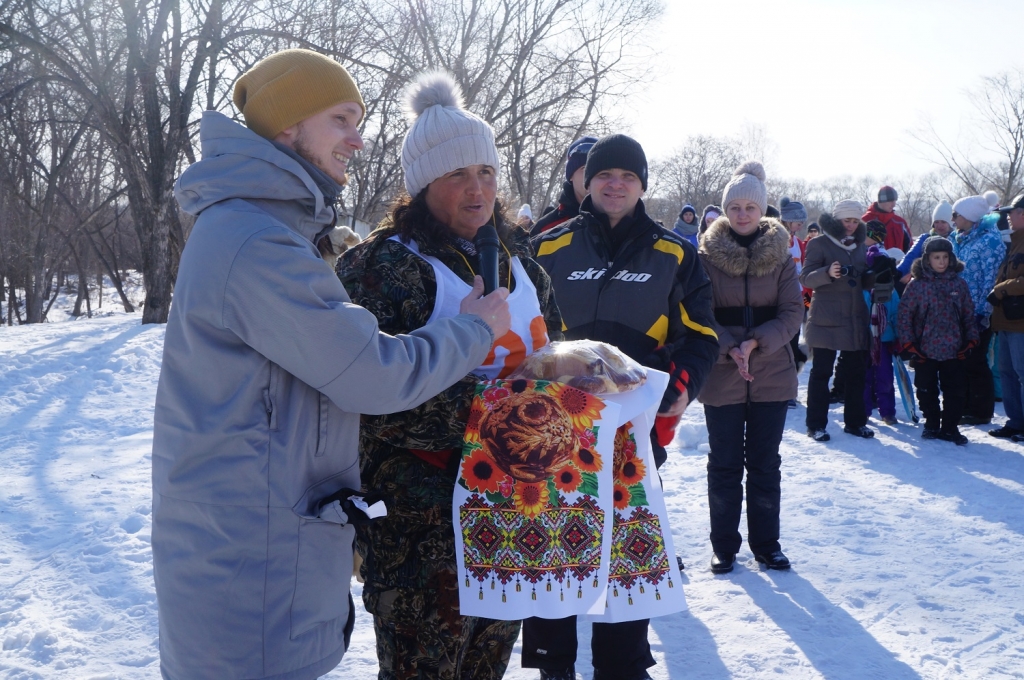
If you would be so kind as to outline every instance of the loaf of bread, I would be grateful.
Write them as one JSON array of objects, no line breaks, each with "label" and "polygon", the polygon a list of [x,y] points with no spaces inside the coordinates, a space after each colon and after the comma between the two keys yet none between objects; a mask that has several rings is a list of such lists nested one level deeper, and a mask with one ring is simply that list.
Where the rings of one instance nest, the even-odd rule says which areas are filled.
[{"label": "loaf of bread", "polygon": [[646,382],[646,370],[615,347],[605,343],[585,340],[551,343],[529,356],[524,361],[509,378],[522,378],[536,380],[549,380],[566,384],[594,395],[632,391]]}]

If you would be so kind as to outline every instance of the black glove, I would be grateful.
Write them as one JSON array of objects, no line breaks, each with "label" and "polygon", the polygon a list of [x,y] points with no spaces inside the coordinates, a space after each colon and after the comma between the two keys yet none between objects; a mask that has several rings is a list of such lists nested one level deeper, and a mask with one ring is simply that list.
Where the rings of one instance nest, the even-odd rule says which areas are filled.
[{"label": "black glove", "polygon": [[973,352],[977,346],[977,341],[971,340],[965,347],[960,350],[957,354],[957,358],[961,360],[965,360],[973,354]]},{"label": "black glove", "polygon": [[916,347],[913,343],[906,343],[900,353],[900,357],[905,361],[909,362],[912,367],[922,366],[926,359]]}]

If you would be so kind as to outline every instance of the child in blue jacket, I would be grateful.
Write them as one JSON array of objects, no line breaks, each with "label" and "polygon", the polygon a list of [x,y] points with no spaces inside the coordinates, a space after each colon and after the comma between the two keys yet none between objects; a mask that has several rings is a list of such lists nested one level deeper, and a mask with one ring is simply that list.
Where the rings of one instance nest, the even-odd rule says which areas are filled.
[{"label": "child in blue jacket", "polygon": [[874,284],[870,286],[865,282],[863,294],[870,313],[870,361],[867,367],[864,392],[865,410],[869,417],[877,406],[882,422],[892,426],[897,423],[892,355],[891,347],[899,342],[896,325],[900,298],[893,285],[899,276],[895,260],[889,257],[881,245],[872,245],[866,252],[867,275]]}]

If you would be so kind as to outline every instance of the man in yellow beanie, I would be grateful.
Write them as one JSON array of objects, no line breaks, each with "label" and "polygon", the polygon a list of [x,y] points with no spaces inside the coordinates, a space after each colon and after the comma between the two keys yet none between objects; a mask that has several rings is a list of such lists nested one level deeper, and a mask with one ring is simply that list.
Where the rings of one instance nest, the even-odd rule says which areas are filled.
[{"label": "man in yellow beanie", "polygon": [[365,105],[354,81],[344,67],[332,59],[309,50],[293,49],[279,52],[261,61],[236,81],[233,98],[235,106],[242,112],[247,126],[261,136],[286,146],[330,176],[334,181],[343,186],[347,183],[347,165],[352,153],[364,147],[357,127],[365,114]]},{"label": "man in yellow beanie", "polygon": [[366,110],[357,87],[340,63],[307,50],[286,50],[259,62],[237,81],[233,100],[245,118],[246,127],[213,110],[203,113],[200,131],[203,158],[180,176],[174,192],[183,210],[198,217],[182,255],[167,328],[156,404],[153,450],[153,565],[159,611],[161,671],[164,680],[243,679],[313,680],[337,666],[349,643],[355,614],[349,592],[355,523],[385,514],[385,504],[361,498],[357,460],[359,413],[380,414],[411,409],[449,387],[483,362],[494,340],[509,331],[507,289],[482,297],[482,280],[462,303],[460,314],[399,337],[380,333],[374,315],[355,305],[315,245],[331,231],[336,219],[334,205],[353,153],[362,147],[358,126]]}]

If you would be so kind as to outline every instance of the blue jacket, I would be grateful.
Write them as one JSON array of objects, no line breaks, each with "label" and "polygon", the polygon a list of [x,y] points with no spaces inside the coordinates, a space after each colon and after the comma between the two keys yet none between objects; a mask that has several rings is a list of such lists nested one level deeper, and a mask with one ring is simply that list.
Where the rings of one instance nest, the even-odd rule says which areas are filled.
[{"label": "blue jacket", "polygon": [[987,320],[993,309],[987,298],[993,287],[1001,264],[1006,252],[1006,247],[994,221],[984,219],[967,232],[956,231],[954,243],[954,254],[965,265],[961,276],[968,285],[977,318],[982,322],[982,328],[987,327]]},{"label": "blue jacket", "polygon": [[207,111],[201,121],[202,160],[185,170],[174,190],[183,211],[199,216],[183,251],[168,322],[156,400],[152,463],[153,503],[152,544],[162,676],[165,680],[240,679],[310,680],[328,673],[342,658],[352,615],[350,593],[354,530],[345,514],[319,502],[343,488],[359,489],[358,445],[359,413],[380,414],[411,409],[455,383],[483,361],[492,343],[491,332],[478,317],[461,315],[397,337],[379,333],[375,315],[353,304],[332,268],[322,260],[312,240],[336,219],[311,171],[268,141],[219,113]]},{"label": "blue jacket", "polygon": [[699,246],[698,239],[698,223],[695,221],[693,225],[686,224],[682,219],[677,217],[673,230],[677,235],[691,243],[695,248]]},{"label": "blue jacket", "polygon": [[911,269],[914,261],[923,255],[924,242],[930,237],[936,235],[933,230],[921,235],[916,239],[911,248],[906,254],[900,262],[897,267],[900,273],[905,276],[911,273]]}]

